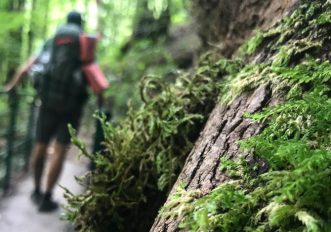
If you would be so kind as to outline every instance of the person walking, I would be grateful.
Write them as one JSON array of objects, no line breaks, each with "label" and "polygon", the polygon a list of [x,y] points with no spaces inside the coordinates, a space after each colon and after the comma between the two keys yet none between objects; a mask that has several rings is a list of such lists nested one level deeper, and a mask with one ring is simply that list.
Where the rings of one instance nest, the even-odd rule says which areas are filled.
[{"label": "person walking", "polygon": [[[34,190],[32,191],[31,198],[38,206],[39,212],[50,212],[58,209],[58,203],[53,200],[52,193],[61,173],[70,142],[70,136],[68,127],[68,123],[77,131],[84,106],[88,97],[88,93],[87,89],[88,83],[83,72],[84,68],[84,62],[81,58],[81,47],[80,40],[82,33],[82,18],[80,12],[72,11],[67,16],[67,22],[57,29],[53,37],[44,48],[51,49],[50,55],[45,74],[40,80],[38,92],[42,103],[39,110],[39,115],[37,121],[35,143],[32,152],[32,162],[34,178]],[[8,85],[7,90],[12,89],[20,80],[25,75],[27,70],[38,60],[38,57],[31,57],[27,63],[20,68],[14,77],[12,82]],[[43,189],[41,185],[45,170],[45,165],[49,146],[52,139],[54,139],[54,151],[50,160],[49,167],[46,179],[46,185]],[[102,91],[106,88],[107,84],[98,90],[98,102],[103,102],[100,100]]]}]

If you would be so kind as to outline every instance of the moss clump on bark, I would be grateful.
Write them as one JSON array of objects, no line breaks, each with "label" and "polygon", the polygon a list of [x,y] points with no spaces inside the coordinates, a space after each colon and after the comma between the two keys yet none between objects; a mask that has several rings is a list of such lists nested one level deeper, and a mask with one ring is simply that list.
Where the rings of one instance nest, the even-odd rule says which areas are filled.
[{"label": "moss clump on bark", "polygon": [[[257,160],[264,160],[269,169],[263,173],[257,173],[259,162],[252,165],[241,158],[236,161],[221,159],[221,169],[238,181],[223,184],[202,197],[200,195],[190,201],[190,205],[179,212],[178,209],[188,204],[179,202],[174,206],[165,206],[166,214],[180,217],[181,221],[180,227],[193,231],[330,231],[330,205],[331,183],[330,178],[331,168],[331,101],[330,97],[331,85],[331,65],[327,58],[330,51],[330,40],[329,33],[331,26],[329,19],[331,4],[327,1],[304,1],[301,6],[290,16],[286,18],[275,28],[270,32],[259,34],[257,39],[253,39],[248,42],[255,44],[247,46],[255,50],[254,56],[247,57],[247,61],[252,62],[228,80],[223,89],[225,102],[229,102],[243,92],[251,90],[264,83],[270,83],[273,91],[272,97],[278,96],[284,98],[282,103],[252,115],[245,115],[255,121],[265,123],[266,127],[261,134],[241,142],[241,149],[251,151]],[[190,193],[181,190],[179,195],[174,195],[177,200]],[[254,54],[250,48],[248,54]]]}]

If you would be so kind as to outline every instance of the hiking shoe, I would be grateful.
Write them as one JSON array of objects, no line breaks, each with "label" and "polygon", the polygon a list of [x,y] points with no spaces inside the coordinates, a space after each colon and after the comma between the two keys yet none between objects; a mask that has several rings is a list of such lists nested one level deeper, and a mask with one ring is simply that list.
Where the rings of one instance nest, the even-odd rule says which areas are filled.
[{"label": "hiking shoe", "polygon": [[54,211],[58,209],[58,203],[54,201],[50,198],[45,198],[44,196],[41,201],[39,207],[39,212],[50,212]]},{"label": "hiking shoe", "polygon": [[39,205],[43,197],[43,194],[40,192],[38,192],[34,191],[31,195],[30,197],[32,202],[37,205]]}]

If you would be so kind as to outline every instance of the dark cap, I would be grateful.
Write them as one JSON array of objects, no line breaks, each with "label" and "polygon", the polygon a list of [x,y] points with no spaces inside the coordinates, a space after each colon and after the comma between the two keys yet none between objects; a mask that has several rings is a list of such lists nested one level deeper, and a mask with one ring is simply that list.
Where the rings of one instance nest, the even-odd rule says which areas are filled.
[{"label": "dark cap", "polygon": [[82,26],[82,18],[80,13],[76,11],[72,11],[68,13],[67,18],[67,23],[71,23],[75,24],[79,26]]}]

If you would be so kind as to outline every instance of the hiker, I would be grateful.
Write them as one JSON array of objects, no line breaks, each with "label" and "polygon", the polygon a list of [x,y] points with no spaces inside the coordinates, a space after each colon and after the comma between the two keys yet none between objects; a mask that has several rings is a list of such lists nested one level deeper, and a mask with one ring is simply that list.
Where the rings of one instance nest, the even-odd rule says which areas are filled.
[{"label": "hiker", "polygon": [[[67,23],[59,28],[52,39],[47,42],[43,48],[43,51],[50,49],[46,71],[43,77],[38,80],[38,93],[42,102],[39,112],[36,129],[36,139],[32,153],[32,162],[34,174],[34,181],[35,187],[30,198],[38,205],[39,212],[49,212],[58,209],[58,204],[52,199],[52,193],[60,175],[68,148],[70,141],[70,136],[68,128],[68,123],[77,131],[83,108],[86,102],[88,95],[87,88],[88,84],[97,93],[99,98],[98,102],[102,102],[101,97],[101,93],[109,84],[102,74],[97,65],[92,62],[94,58],[94,54],[88,54],[88,50],[82,50],[82,30],[82,18],[80,13],[73,11],[67,15]],[[43,52],[38,56],[32,56],[26,64],[22,65],[14,76],[12,80],[7,86],[7,90],[12,89],[38,60]],[[50,142],[54,138],[55,139],[53,156],[50,163],[44,192],[41,186],[41,182],[43,175],[47,152]],[[96,72],[101,78],[101,85],[98,85],[93,77]],[[89,60],[85,57],[93,57]],[[82,53],[85,58],[83,60]]]}]

